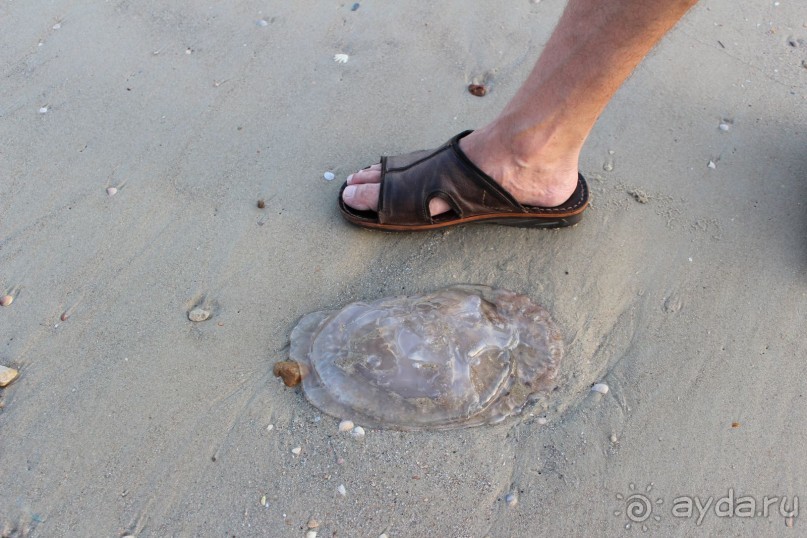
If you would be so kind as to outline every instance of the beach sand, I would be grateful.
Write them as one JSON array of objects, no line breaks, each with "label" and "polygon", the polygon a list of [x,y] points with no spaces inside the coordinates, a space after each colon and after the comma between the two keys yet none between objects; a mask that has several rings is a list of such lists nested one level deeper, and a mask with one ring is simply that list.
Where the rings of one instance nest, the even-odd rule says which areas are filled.
[{"label": "beach sand", "polygon": [[[807,305],[807,17],[797,1],[705,1],[694,8],[637,69],[603,114],[584,149],[580,168],[590,181],[594,203],[579,226],[550,231],[478,225],[421,234],[372,233],[343,223],[335,203],[346,175],[386,155],[431,147],[492,119],[523,81],[563,9],[563,2],[364,2],[354,11],[350,2],[82,2],[32,0],[1,5],[0,202],[0,290],[15,299],[0,311],[0,364],[20,370],[20,377],[0,392],[0,536],[304,536],[311,518],[320,537],[493,537],[634,535],[644,526],[655,535],[803,535],[804,522],[780,514],[780,499],[807,495],[807,415],[803,375]],[[321,413],[271,375],[273,362],[287,358],[289,333],[301,315],[361,300],[432,290],[456,283],[480,283],[524,292],[548,308],[565,336],[565,352],[556,390],[521,416],[499,425],[452,431],[408,433],[370,429],[362,441],[336,431],[339,420]],[[713,507],[730,492],[755,499],[754,517],[727,517]],[[694,498],[714,501],[702,518],[673,509]],[[213,313],[208,321],[192,323],[187,312],[200,305]],[[484,80],[491,90],[482,99],[467,93],[467,85]],[[646,498],[648,513],[625,511]],[[611,387],[606,395],[589,391],[599,381]],[[764,496],[779,499],[762,515]],[[347,64],[333,62],[336,53],[349,54]]]}]

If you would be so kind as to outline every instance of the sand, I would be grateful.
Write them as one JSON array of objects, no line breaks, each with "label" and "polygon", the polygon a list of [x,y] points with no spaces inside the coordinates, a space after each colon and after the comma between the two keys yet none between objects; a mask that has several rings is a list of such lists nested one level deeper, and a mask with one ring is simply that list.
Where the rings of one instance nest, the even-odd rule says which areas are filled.
[{"label": "sand", "polygon": [[[478,127],[493,118],[525,77],[564,6],[558,1],[496,3],[438,2],[337,2],[54,2],[5,2],[1,8],[0,199],[0,291],[14,295],[14,303],[0,309],[0,363],[21,373],[0,395],[0,534],[15,536],[304,536],[309,518],[319,520],[319,537],[468,537],[633,535],[645,526],[656,535],[801,535],[804,524],[781,515],[778,500],[761,516],[763,498],[807,495],[804,383],[807,239],[807,88],[807,19],[798,2],[712,0],[699,4],[640,66],[602,115],[583,152],[581,167],[593,188],[593,207],[575,228],[552,231],[473,226],[432,233],[394,235],[360,230],[343,223],[334,200],[346,175],[384,155],[435,146],[463,129]],[[496,426],[445,432],[406,433],[368,429],[362,441],[338,432],[339,419],[322,414],[270,375],[273,362],[286,358],[289,332],[301,315],[359,300],[434,289],[456,283],[480,283],[525,292],[548,308],[565,334],[566,349],[557,390],[521,417]],[[732,505],[754,499],[753,517],[728,517],[714,506],[731,491]],[[651,513],[626,515],[631,494],[647,497]],[[491,90],[482,99],[466,92],[467,84],[484,80]],[[712,506],[685,518],[683,497]],[[197,306],[211,311],[211,319],[193,324],[187,313]],[[607,395],[589,391],[596,381],[610,386]],[[350,55],[347,64],[333,62],[337,52]]]}]

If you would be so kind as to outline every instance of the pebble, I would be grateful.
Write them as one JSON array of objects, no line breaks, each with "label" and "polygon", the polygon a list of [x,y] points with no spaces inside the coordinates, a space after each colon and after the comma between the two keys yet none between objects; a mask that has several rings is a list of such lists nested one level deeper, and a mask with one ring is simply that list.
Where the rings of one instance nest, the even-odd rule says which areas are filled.
[{"label": "pebble", "polygon": [[257,25],[261,27],[264,27],[268,26],[269,22],[264,19],[261,19],[257,21]]},{"label": "pebble", "polygon": [[716,163],[715,162],[710,160],[708,163],[708,168],[713,169],[717,168],[716,167]]},{"label": "pebble", "polygon": [[468,87],[468,91],[473,95],[478,97],[482,97],[486,95],[487,91],[486,87],[484,85],[476,84],[470,84]]},{"label": "pebble", "polygon": [[346,489],[344,485],[345,484],[340,484],[337,489],[338,493],[343,496],[346,496]]},{"label": "pebble", "polygon": [[307,527],[310,529],[317,529],[319,526],[319,522],[315,519],[310,519],[307,524]]},{"label": "pebble", "polygon": [[292,449],[291,452],[293,455],[297,456],[301,453],[302,449],[300,446],[299,446]]},{"label": "pebble", "polygon": [[190,311],[188,314],[189,321],[198,322],[204,321],[210,318],[210,312],[201,308],[197,308]]},{"label": "pebble", "polygon": [[106,189],[108,196],[114,196],[118,191],[118,189],[114,187],[110,187]]},{"label": "pebble", "polygon": [[323,174],[324,179],[327,181],[332,181],[335,177],[335,176],[332,172],[328,171]]},{"label": "pebble", "polygon": [[607,384],[601,383],[597,383],[591,387],[591,391],[600,393],[601,394],[606,394],[609,392],[609,388]]},{"label": "pebble", "polygon": [[722,131],[729,131],[730,129],[730,125],[726,123],[722,123],[719,125],[719,129]]},{"label": "pebble", "polygon": [[543,417],[539,417],[536,422],[540,425],[544,425],[548,423],[548,422],[547,418]]},{"label": "pebble", "polygon": [[61,23],[57,23],[52,26],[52,29],[57,30],[61,28]]},{"label": "pebble", "polygon": [[603,170],[608,172],[613,171],[614,167],[613,163],[609,158],[603,165]]},{"label": "pebble", "polygon": [[617,442],[617,438],[615,434],[611,434],[610,438],[610,442],[616,444]]},{"label": "pebble", "polygon": [[260,500],[260,504],[265,507],[267,506],[267,496],[265,495],[263,495]]},{"label": "pebble", "polygon": [[259,199],[256,204],[259,209],[264,209],[265,207],[265,200],[261,199]]},{"label": "pebble", "polygon": [[339,424],[338,428],[339,432],[347,432],[353,430],[354,426],[353,422],[349,420],[344,420],[339,423]]},{"label": "pebble", "polygon": [[274,429],[274,425],[273,424],[269,424],[266,429],[268,431],[272,431]]},{"label": "pebble", "polygon": [[0,387],[4,387],[8,385],[12,382],[18,377],[19,373],[16,369],[6,367],[0,365]]},{"label": "pebble", "polygon": [[363,438],[365,435],[365,429],[360,426],[356,426],[353,430],[351,434],[354,438]]},{"label": "pebble", "polygon": [[378,538],[389,538],[387,534],[386,533],[382,533]]},{"label": "pebble", "polygon": [[1,298],[0,299],[0,306],[4,306],[5,307],[11,305],[14,299],[15,298],[11,295],[6,295]]},{"label": "pebble", "polygon": [[505,496],[505,501],[508,506],[508,507],[513,508],[518,504],[518,499],[517,495],[513,492],[509,493]]},{"label": "pebble", "polygon": [[359,9],[360,5],[359,3],[354,3],[351,8],[351,11],[357,11]]},{"label": "pebble", "polygon": [[48,107],[46,106],[39,108],[38,112],[41,114],[46,114],[48,111]]},{"label": "pebble", "polygon": [[305,538],[316,538],[317,534],[317,531],[313,530],[306,531]]}]

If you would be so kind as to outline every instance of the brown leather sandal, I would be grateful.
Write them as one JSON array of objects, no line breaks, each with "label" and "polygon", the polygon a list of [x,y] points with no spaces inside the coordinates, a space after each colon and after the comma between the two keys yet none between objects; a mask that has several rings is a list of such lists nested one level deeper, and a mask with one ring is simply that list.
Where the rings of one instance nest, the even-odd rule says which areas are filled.
[{"label": "brown leather sandal", "polygon": [[[589,201],[589,192],[584,177],[579,173],[577,189],[567,201],[556,207],[525,206],[519,203],[506,191],[468,159],[459,147],[459,140],[472,131],[464,131],[437,149],[418,151],[404,155],[381,158],[381,182],[378,212],[356,210],[346,205],[341,197],[347,183],[341,187],[338,200],[343,217],[350,222],[365,228],[388,231],[422,231],[475,222],[493,223],[512,226],[552,228],[570,226],[580,221]],[[429,214],[429,200],[437,196],[446,201],[452,210],[433,217]]]}]

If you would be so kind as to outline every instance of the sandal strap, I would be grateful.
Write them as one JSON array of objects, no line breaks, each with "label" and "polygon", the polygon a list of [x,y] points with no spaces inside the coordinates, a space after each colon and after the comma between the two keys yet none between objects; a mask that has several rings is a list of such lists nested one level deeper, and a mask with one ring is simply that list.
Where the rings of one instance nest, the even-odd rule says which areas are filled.
[{"label": "sandal strap", "polygon": [[459,147],[459,140],[473,131],[463,131],[437,149],[418,151],[402,155],[381,158],[381,190],[379,200],[378,219],[381,224],[416,225],[430,224],[435,222],[429,213],[428,205],[432,198],[439,197],[446,201],[458,217],[499,213],[529,213],[528,209],[520,204],[491,178],[470,161]]}]

